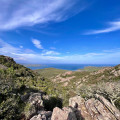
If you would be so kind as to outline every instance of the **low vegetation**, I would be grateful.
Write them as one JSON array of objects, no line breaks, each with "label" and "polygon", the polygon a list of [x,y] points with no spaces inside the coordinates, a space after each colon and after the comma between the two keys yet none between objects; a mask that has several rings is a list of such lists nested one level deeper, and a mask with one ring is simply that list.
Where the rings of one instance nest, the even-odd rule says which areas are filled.
[{"label": "low vegetation", "polygon": [[46,79],[34,71],[31,70],[27,68],[22,65],[17,64],[12,58],[4,56],[1,55],[0,58],[0,119],[8,120],[19,119],[20,119],[21,116],[26,113],[27,108],[28,105],[21,101],[21,96],[31,92],[40,91],[41,91],[52,96],[57,96],[55,92],[54,91],[54,84],[50,81],[47,79]]},{"label": "low vegetation", "polygon": [[[79,95],[86,99],[93,97],[95,94],[99,94],[103,96],[109,100],[112,104],[117,106],[117,108],[119,107],[120,89],[120,65],[118,65],[114,67],[86,67],[83,69],[78,70],[69,72],[69,71],[58,72],[55,71],[56,69],[51,71],[51,69],[47,69],[47,73],[48,72],[51,73],[51,77],[47,76],[47,79],[54,82],[55,92],[58,93],[61,98],[63,98],[63,105],[66,106],[68,105],[68,99],[76,95]],[[39,73],[44,76],[45,76],[44,72],[46,72],[46,70],[44,68],[41,73],[40,70],[35,70]],[[71,78],[73,79],[68,79]]]},{"label": "low vegetation", "polygon": [[62,74],[66,72],[67,72],[67,70],[63,70],[54,68],[47,68],[43,69],[33,70],[35,71],[41,75],[47,78],[49,78],[57,76],[58,74]]}]

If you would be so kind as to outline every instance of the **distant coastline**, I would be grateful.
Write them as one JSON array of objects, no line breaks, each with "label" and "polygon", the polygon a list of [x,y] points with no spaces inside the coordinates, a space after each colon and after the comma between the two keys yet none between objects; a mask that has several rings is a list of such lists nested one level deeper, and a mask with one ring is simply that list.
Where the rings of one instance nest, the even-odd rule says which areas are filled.
[{"label": "distant coastline", "polygon": [[33,70],[40,69],[49,68],[53,68],[67,70],[76,71],[74,70],[84,69],[86,67],[90,67],[88,66],[93,67],[112,67],[117,65],[115,64],[24,64],[24,66],[29,68]]},{"label": "distant coastline", "polygon": [[40,64],[22,64],[26,67],[39,67],[43,65]]}]

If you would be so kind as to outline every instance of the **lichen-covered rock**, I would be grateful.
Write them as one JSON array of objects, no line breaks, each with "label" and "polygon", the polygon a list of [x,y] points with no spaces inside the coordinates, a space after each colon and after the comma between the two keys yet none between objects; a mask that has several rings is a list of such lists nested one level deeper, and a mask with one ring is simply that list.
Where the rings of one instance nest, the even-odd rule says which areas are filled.
[{"label": "lichen-covered rock", "polygon": [[61,109],[57,107],[55,109],[54,107],[53,113],[51,119],[52,120],[77,120],[76,116],[73,110],[69,107],[65,107],[62,109]]},{"label": "lichen-covered rock", "polygon": [[43,109],[44,108],[42,96],[42,93],[31,93],[30,97],[29,97],[28,101],[31,105],[35,105],[36,109],[39,110]]},{"label": "lichen-covered rock", "polygon": [[120,111],[114,106],[106,99],[104,97],[97,94],[94,96],[106,107],[111,114],[113,114],[116,119],[120,120]]},{"label": "lichen-covered rock", "polygon": [[97,94],[96,93],[95,98],[92,98],[86,101],[82,98],[79,96],[75,96],[77,97],[70,98],[69,103],[69,105],[75,108],[76,109],[77,109],[75,113],[78,120],[82,120],[80,119],[85,120],[120,120],[120,111],[107,100],[104,97]]},{"label": "lichen-covered rock", "polygon": [[47,118],[51,117],[52,113],[51,111],[43,111],[45,110],[37,112],[41,115],[47,116],[45,117]]},{"label": "lichen-covered rock", "polygon": [[27,103],[24,110],[25,115],[27,119],[29,119],[38,113],[38,111],[43,110],[44,109],[42,95],[41,93],[32,93],[28,94],[22,97],[23,100],[26,100],[29,95],[28,101],[27,99]]},{"label": "lichen-covered rock", "polygon": [[69,99],[69,106],[74,107],[72,108],[77,108],[78,106],[78,104],[80,104],[85,101],[84,100],[83,98],[79,96],[75,96],[75,97]]},{"label": "lichen-covered rock", "polygon": [[7,67],[1,64],[0,65],[0,69],[7,69]]},{"label": "lichen-covered rock", "polygon": [[87,109],[91,116],[93,120],[99,120],[97,119],[104,120],[115,120],[115,117],[110,113],[108,109],[106,109],[104,105],[99,101],[94,99],[94,98],[90,99],[89,100],[85,102],[86,106]]},{"label": "lichen-covered rock", "polygon": [[92,120],[92,119],[89,113],[86,108],[85,104],[85,100],[83,98],[79,96],[75,96],[75,97],[69,99],[69,106],[71,106],[78,109],[76,111],[76,116],[78,120],[82,120],[83,119],[88,120]]},{"label": "lichen-covered rock", "polygon": [[51,118],[52,112],[50,111],[40,111],[38,112],[39,114],[34,116],[29,120],[50,120]]},{"label": "lichen-covered rock", "polygon": [[38,115],[33,116],[30,120],[42,120],[42,116],[40,114]]}]

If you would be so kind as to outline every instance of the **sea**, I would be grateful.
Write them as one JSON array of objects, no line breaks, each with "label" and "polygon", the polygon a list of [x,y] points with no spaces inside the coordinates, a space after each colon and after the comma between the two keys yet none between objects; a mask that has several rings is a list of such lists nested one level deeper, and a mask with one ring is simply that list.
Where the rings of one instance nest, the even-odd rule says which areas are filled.
[{"label": "sea", "polygon": [[84,69],[84,67],[92,66],[95,67],[112,67],[117,65],[113,64],[43,64],[38,66],[32,67],[34,66],[29,66],[27,67],[33,70],[38,69],[52,68],[61,69],[65,70],[69,70],[74,71],[80,69]]}]

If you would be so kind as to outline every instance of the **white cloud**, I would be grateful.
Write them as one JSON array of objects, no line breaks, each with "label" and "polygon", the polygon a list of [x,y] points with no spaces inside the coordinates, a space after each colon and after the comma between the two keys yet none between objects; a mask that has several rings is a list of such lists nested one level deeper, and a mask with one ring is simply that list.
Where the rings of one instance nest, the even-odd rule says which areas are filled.
[{"label": "white cloud", "polygon": [[110,22],[108,23],[109,25],[110,26],[104,29],[98,30],[94,30],[84,33],[88,35],[90,34],[94,34],[107,33],[115,31],[120,30],[120,21],[116,21],[114,22]]},{"label": "white cloud", "polygon": [[20,52],[20,48],[16,48],[9,44],[0,39],[0,54],[4,54],[8,55],[13,53],[17,53],[15,52],[19,53]]},{"label": "white cloud", "polygon": [[0,54],[9,56],[14,58],[17,62],[22,63],[65,63],[69,64],[73,63],[80,64],[120,64],[120,48],[105,50],[102,51],[98,53],[94,52],[95,53],[78,54],[76,54],[68,55],[68,54],[63,56],[59,53],[55,51],[50,51],[44,50],[40,53],[37,53],[29,49],[20,49],[18,46],[18,48],[11,45],[2,40],[0,40]]},{"label": "white cloud", "polygon": [[92,53],[80,54],[76,54],[78,55],[74,54],[69,56],[64,56],[63,58],[65,59],[61,60],[61,63],[68,63],[73,64],[71,63],[80,64],[120,64],[120,50],[118,51],[116,51],[108,53],[104,52],[96,53]]},{"label": "white cloud", "polygon": [[[78,13],[83,10],[86,6],[86,5],[85,1],[88,1],[86,0],[0,0],[0,30],[7,30],[14,29],[20,27],[28,26],[32,26],[36,24],[42,24],[47,23],[52,21],[55,22],[59,22],[65,20],[74,15]],[[79,3],[81,4],[78,4]]]},{"label": "white cloud", "polygon": [[110,53],[119,52],[120,50],[120,48],[116,48],[116,49],[104,50],[102,51],[106,53]]},{"label": "white cloud", "polygon": [[32,41],[36,48],[37,47],[39,49],[43,49],[43,48],[40,41],[36,39],[32,39]]},{"label": "white cloud", "polygon": [[[41,54],[29,54],[25,53],[27,54],[16,54],[16,57],[14,57],[15,59],[16,60],[21,63],[24,63],[22,62],[27,63],[56,63],[54,62],[59,61],[63,59],[62,57],[53,56],[47,55],[49,56],[45,56]],[[23,58],[23,60],[20,59]]]},{"label": "white cloud", "polygon": [[51,62],[56,62],[54,61],[59,60],[63,59],[63,58],[56,56],[54,56],[59,54],[60,53],[53,51],[42,50],[44,51],[40,53],[35,53],[33,50],[29,49],[20,49],[18,46],[18,48],[11,45],[0,39],[0,54],[3,55],[9,56],[14,58],[17,62],[26,63],[40,63],[38,62],[43,63],[48,63],[48,61]]},{"label": "white cloud", "polygon": [[21,48],[23,48],[23,46],[18,46]]},{"label": "white cloud", "polygon": [[54,51],[45,51],[47,50],[43,51],[42,55],[59,55],[61,53]]}]

